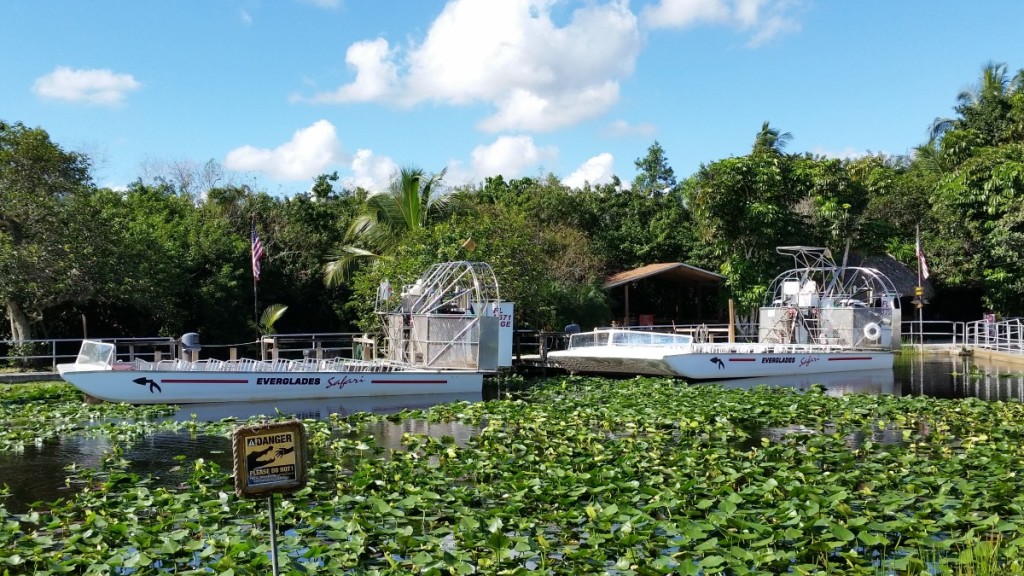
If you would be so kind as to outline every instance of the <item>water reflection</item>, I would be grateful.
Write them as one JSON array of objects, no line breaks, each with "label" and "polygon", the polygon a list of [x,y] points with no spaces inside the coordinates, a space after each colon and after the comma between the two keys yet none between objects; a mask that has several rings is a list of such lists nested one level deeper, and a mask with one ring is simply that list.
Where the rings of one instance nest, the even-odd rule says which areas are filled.
[{"label": "water reflection", "polygon": [[860,371],[782,376],[773,376],[717,381],[712,383],[726,388],[739,389],[750,389],[758,386],[785,387],[806,390],[814,386],[824,386],[827,395],[836,396],[855,393],[872,394],[896,394],[895,375],[893,370],[866,370]]},{"label": "water reflection", "polygon": [[904,355],[897,360],[894,370],[902,395],[909,395],[953,399],[973,397],[989,401],[1024,401],[1024,365],[1003,364],[967,356]]},{"label": "water reflection", "polygon": [[327,420],[332,413],[344,417],[359,412],[367,412],[381,414],[392,414],[408,409],[425,409],[436,405],[463,401],[474,402],[481,402],[484,395],[480,392],[464,393],[370,397],[359,397],[332,399],[319,399],[193,404],[183,406],[172,418],[176,421],[188,421],[193,419],[206,422],[232,418],[243,420],[255,416],[274,417],[278,415],[293,416],[300,419]]},{"label": "water reflection", "polygon": [[[50,502],[70,496],[78,487],[67,483],[71,473],[67,467],[100,469],[103,457],[113,448],[108,438],[69,435],[24,448],[23,452],[0,452],[0,484],[10,487],[11,496],[2,502],[10,513],[24,513],[32,502]],[[185,406],[169,418],[178,421],[217,421],[227,418],[243,420],[253,416],[293,416],[304,419],[328,419],[331,413],[345,416],[360,412],[390,414],[409,409],[423,409],[439,404],[465,401],[478,402],[483,400],[483,393],[410,395],[370,398],[357,398],[238,403],[197,404]],[[130,462],[129,471],[154,478],[153,486],[175,486],[187,481],[192,468],[188,465],[179,466],[176,457],[183,457],[182,463],[190,463],[200,458],[218,464],[222,469],[231,470],[233,463],[230,437],[197,435],[186,432],[159,432],[123,446],[123,458]],[[402,436],[407,432],[439,438],[450,436],[462,447],[480,431],[474,426],[455,422],[437,423],[408,419],[400,422],[383,421],[369,424],[364,431],[378,446],[391,450],[403,449]]]}]

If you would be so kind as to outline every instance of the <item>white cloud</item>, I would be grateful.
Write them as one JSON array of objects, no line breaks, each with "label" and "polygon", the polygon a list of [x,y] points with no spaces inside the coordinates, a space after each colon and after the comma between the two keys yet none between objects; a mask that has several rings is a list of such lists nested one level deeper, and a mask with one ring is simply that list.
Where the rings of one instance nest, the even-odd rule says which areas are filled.
[{"label": "white cloud", "polygon": [[502,136],[490,145],[476,147],[471,154],[473,170],[480,179],[491,176],[501,175],[506,178],[520,177],[527,169],[539,166],[545,161],[553,161],[557,156],[557,151],[554,147],[538,148],[529,136]]},{"label": "white cloud", "polygon": [[445,186],[456,187],[476,183],[483,180],[483,178],[479,178],[459,160],[455,159],[449,161],[446,167],[446,171],[444,181]]},{"label": "white cloud", "polygon": [[667,28],[686,27],[702,23],[726,24],[733,19],[732,12],[728,0],[661,0],[658,4],[645,6],[641,13],[642,18],[645,24],[654,28]]},{"label": "white cloud", "polygon": [[828,150],[818,147],[812,150],[812,154],[816,156],[821,156],[829,158],[844,159],[857,159],[875,154],[875,152],[864,150],[859,150],[849,147],[838,151]]},{"label": "white cloud", "polygon": [[224,164],[228,169],[242,171],[259,171],[267,173],[271,178],[281,181],[292,181],[303,180],[314,177],[325,172],[328,167],[343,160],[341,144],[334,126],[326,120],[319,120],[308,127],[296,131],[291,140],[273,149],[262,149],[247,145],[230,151],[225,158]]},{"label": "white cloud", "polygon": [[588,4],[573,11],[567,24],[559,26],[551,19],[552,0],[512,0],[497,2],[478,0],[451,0],[432,24],[422,43],[391,51],[383,39],[355,44],[348,50],[346,61],[357,70],[355,81],[336,90],[311,97],[315,101],[384,100],[409,106],[430,100],[456,106],[483,103],[494,105],[496,113],[480,122],[481,129],[494,132],[506,130],[551,130],[601,115],[619,99],[619,81],[631,75],[642,45],[638,22],[625,0]]},{"label": "white cloud", "polygon": [[506,98],[497,101],[498,112],[478,123],[478,127],[487,132],[495,132],[507,130],[518,131],[547,132],[563,128],[600,115],[610,108],[619,99],[618,83],[608,82],[603,85],[589,87],[572,94],[552,95],[547,97],[521,90],[516,90]]},{"label": "white cloud", "polygon": [[241,20],[244,25],[252,25],[253,19],[250,13],[244,9],[241,9],[239,14]]},{"label": "white cloud", "polygon": [[394,94],[398,80],[397,68],[392,59],[392,55],[387,41],[382,38],[372,41],[357,42],[348,48],[346,55],[346,63],[356,71],[356,78],[353,83],[341,86],[333,92],[317,94],[309,100],[314,102],[327,103],[360,102],[371,101],[389,97]]},{"label": "white cloud", "polygon": [[341,3],[341,0],[300,0],[304,3],[313,5],[317,7],[328,9],[334,9],[339,7]]},{"label": "white cloud", "polygon": [[616,120],[609,124],[605,131],[609,135],[614,137],[627,136],[645,136],[643,137],[653,136],[657,130],[655,125],[649,123],[631,124],[624,120]]},{"label": "white cloud", "polygon": [[751,34],[748,46],[755,47],[761,45],[774,38],[785,33],[798,31],[801,27],[794,13],[800,8],[801,0],[660,0],[657,4],[646,6],[641,13],[642,22],[652,28],[684,28],[704,24],[730,26]]},{"label": "white cloud", "polygon": [[609,153],[602,153],[585,162],[575,171],[568,176],[562,179],[562,183],[573,188],[581,188],[584,184],[588,182],[593,185],[607,184],[613,182],[614,172],[614,157]]},{"label": "white cloud", "polygon": [[127,94],[140,88],[141,84],[130,74],[119,74],[107,69],[82,69],[78,70],[61,66],[49,74],[39,77],[33,84],[33,92],[42,98],[99,105],[116,106],[122,104]]},{"label": "white cloud", "polygon": [[375,155],[370,149],[361,149],[356,152],[351,163],[352,177],[343,179],[342,185],[349,190],[359,187],[372,192],[383,190],[400,170],[399,166],[389,157]]}]

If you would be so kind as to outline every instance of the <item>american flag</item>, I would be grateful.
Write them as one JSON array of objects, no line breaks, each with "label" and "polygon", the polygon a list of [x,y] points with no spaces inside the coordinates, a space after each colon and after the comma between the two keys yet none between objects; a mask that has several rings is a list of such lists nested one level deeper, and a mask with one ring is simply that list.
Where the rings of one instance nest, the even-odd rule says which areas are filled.
[{"label": "american flag", "polygon": [[259,281],[261,270],[260,261],[264,253],[264,246],[257,233],[254,224],[251,228],[251,252],[252,268],[254,280]]},{"label": "american flag", "polygon": [[923,252],[921,246],[919,231],[919,228],[916,233],[916,254],[919,264],[919,269],[922,276],[926,280],[929,276],[929,269]]}]

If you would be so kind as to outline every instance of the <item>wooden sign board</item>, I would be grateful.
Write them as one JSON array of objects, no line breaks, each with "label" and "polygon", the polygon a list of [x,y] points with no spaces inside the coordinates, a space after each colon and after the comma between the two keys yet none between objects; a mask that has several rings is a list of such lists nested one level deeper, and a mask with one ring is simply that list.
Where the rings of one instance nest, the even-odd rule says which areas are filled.
[{"label": "wooden sign board", "polygon": [[266,423],[237,427],[232,434],[235,491],[239,497],[258,497],[280,492],[292,492],[305,486],[307,480],[306,437],[305,427],[299,419],[284,422]]}]

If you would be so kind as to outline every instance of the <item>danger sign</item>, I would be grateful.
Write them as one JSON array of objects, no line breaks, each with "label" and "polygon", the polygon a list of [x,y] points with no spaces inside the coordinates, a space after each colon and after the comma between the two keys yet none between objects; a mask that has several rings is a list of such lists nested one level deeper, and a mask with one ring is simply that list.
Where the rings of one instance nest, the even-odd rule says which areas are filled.
[{"label": "danger sign", "polygon": [[306,438],[304,425],[298,419],[286,422],[258,424],[236,428],[233,434],[234,475],[236,492],[240,497],[264,495],[275,492],[291,492],[306,484]]}]

